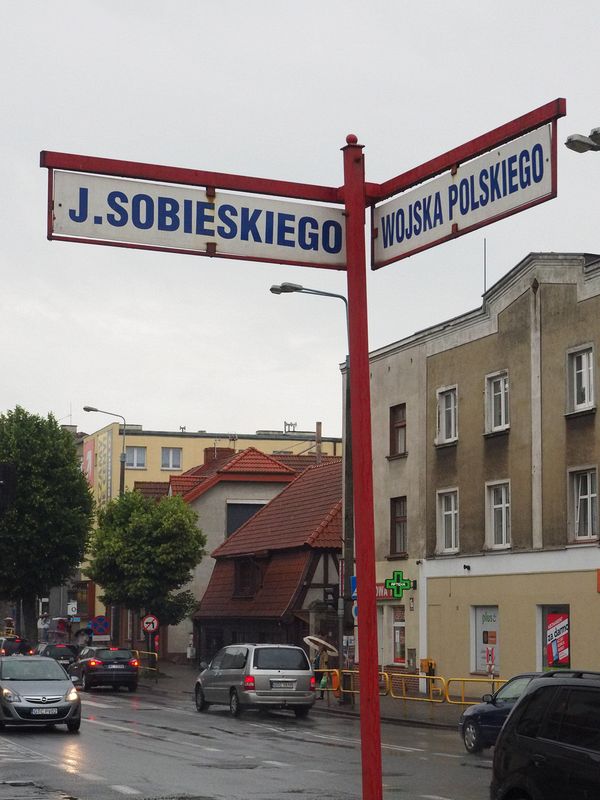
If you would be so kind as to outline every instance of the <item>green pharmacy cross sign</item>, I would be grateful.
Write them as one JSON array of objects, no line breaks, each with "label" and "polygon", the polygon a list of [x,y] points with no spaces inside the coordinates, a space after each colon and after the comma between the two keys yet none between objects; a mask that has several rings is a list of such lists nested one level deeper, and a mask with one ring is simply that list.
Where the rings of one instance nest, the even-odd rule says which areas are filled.
[{"label": "green pharmacy cross sign", "polygon": [[408,590],[413,588],[413,582],[409,579],[404,578],[402,570],[395,570],[392,577],[385,580],[385,588],[392,590],[394,599],[402,599],[404,591]]}]

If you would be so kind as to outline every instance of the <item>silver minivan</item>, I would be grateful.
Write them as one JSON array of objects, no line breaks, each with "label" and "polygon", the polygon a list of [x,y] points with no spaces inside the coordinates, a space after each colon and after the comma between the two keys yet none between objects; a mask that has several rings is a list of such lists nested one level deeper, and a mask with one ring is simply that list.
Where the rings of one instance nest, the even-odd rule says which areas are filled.
[{"label": "silver minivan", "polygon": [[244,710],[250,708],[286,708],[294,711],[297,717],[306,717],[315,701],[315,676],[306,654],[302,648],[290,645],[268,644],[237,644],[227,646],[219,651],[208,665],[203,662],[200,666],[202,670],[196,681],[195,690],[195,701],[198,712],[205,711],[212,703],[228,705],[232,716],[237,717]]}]

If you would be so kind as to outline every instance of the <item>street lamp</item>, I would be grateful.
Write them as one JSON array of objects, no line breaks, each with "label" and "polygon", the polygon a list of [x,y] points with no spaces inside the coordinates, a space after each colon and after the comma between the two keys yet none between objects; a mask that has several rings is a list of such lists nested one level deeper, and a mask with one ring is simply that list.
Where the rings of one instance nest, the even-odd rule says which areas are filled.
[{"label": "street lamp", "polygon": [[[352,612],[352,597],[351,578],[354,572],[354,531],[353,506],[352,444],[351,425],[350,363],[348,354],[346,358],[346,389],[345,422],[346,435],[344,451],[344,489],[345,493],[344,512],[344,538],[343,559],[344,569],[343,592],[341,610],[344,612],[339,614],[339,651],[340,667],[342,667],[343,647],[343,630],[352,635],[354,628],[354,622]],[[342,300],[345,306],[347,335],[349,340],[349,322],[347,297],[340,294],[308,288],[297,284],[286,282],[282,284],[270,286],[270,290],[272,294],[302,293],[311,295],[336,298]],[[346,695],[342,694],[342,698],[346,699]]]},{"label": "street lamp", "polygon": [[579,153],[591,151],[600,151],[600,126],[591,130],[589,136],[586,136],[578,134],[570,135],[564,143],[567,148]]},{"label": "street lamp", "polygon": [[123,420],[122,450],[120,456],[120,474],[119,495],[122,496],[125,492],[125,464],[126,460],[125,439],[126,422],[124,417],[121,415],[116,413],[103,410],[90,406],[84,406],[83,410],[87,412],[93,412],[102,413],[111,416],[117,417]]}]

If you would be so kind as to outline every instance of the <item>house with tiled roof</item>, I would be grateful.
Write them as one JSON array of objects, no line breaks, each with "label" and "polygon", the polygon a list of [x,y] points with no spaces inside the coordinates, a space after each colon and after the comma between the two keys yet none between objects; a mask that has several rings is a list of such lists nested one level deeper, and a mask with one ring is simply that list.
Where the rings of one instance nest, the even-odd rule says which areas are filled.
[{"label": "house with tiled roof", "polygon": [[210,658],[221,646],[240,641],[264,641],[301,644],[304,636],[313,633],[335,638],[337,622],[336,607],[339,559],[342,542],[342,464],[338,459],[304,470],[282,491],[211,553],[215,563],[209,583],[194,617],[196,639],[202,658]]}]

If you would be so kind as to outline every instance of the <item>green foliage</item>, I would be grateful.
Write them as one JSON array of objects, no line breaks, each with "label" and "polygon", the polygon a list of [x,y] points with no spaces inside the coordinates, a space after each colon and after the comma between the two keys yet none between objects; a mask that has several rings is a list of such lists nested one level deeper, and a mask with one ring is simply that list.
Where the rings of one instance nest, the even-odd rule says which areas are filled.
[{"label": "green foliage", "polygon": [[71,576],[83,558],[92,519],[93,501],[86,479],[81,471],[72,434],[60,427],[52,415],[45,418],[31,414],[17,405],[16,410],[0,415],[0,461],[11,462],[16,465],[16,496],[14,504],[0,516],[0,598],[24,601],[24,606],[33,608],[36,596],[46,595],[51,587],[60,585]]},{"label": "green foliage", "polygon": [[110,605],[122,605],[131,609],[141,609],[156,614],[162,624],[176,624],[192,612],[196,603],[190,591],[176,592],[192,578],[191,571],[202,560],[206,538],[197,525],[197,514],[179,497],[167,497],[158,502],[133,491],[113,500],[99,512],[97,529],[92,536],[86,573],[103,589],[102,601]]}]

